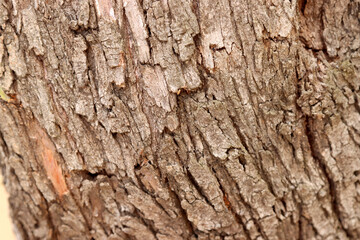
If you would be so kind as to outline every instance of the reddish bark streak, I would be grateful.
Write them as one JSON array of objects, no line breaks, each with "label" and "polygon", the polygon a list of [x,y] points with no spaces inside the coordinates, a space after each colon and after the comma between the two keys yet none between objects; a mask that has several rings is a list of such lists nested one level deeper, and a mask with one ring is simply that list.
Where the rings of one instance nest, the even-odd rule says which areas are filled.
[{"label": "reddish bark streak", "polygon": [[60,198],[69,191],[68,190],[61,168],[58,164],[58,161],[60,157],[57,152],[54,145],[46,133],[39,125],[35,120],[30,125],[29,132],[30,130],[30,136],[36,141],[36,146],[35,150],[38,155],[41,159],[43,165],[45,169],[47,177],[49,178],[52,183],[55,190]]},{"label": "reddish bark streak", "polygon": [[45,148],[44,149],[42,153],[43,163],[46,173],[48,177],[51,181],[55,189],[60,197],[61,197],[68,191],[64,178],[62,174],[62,171],[54,157],[54,154],[52,150]]}]

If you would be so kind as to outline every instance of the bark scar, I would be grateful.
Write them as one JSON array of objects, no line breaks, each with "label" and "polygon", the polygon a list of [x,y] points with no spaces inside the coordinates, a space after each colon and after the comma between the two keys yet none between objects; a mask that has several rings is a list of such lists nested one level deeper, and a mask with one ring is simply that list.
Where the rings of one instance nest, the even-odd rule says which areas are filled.
[{"label": "bark scar", "polygon": [[98,17],[102,17],[101,16],[108,20],[115,21],[116,19],[114,10],[113,5],[113,1],[111,0],[95,0],[95,6],[97,13]]},{"label": "bark scar", "polygon": [[69,191],[66,184],[65,179],[62,173],[62,170],[58,163],[60,157],[56,150],[55,146],[47,134],[40,126],[36,121],[31,121],[29,131],[32,139],[36,141],[36,146],[34,149],[36,154],[40,157],[42,164],[45,169],[46,174],[60,198]]}]

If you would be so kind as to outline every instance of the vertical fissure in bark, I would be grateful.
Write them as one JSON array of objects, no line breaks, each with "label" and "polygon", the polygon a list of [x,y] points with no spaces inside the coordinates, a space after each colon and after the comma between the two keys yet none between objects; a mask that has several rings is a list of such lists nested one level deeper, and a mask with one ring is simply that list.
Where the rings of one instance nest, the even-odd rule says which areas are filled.
[{"label": "vertical fissure in bark", "polygon": [[208,205],[215,209],[215,207],[204,193],[202,189],[196,181],[194,177],[193,177],[191,173],[188,169],[188,166],[186,169],[186,174],[189,180],[195,188],[200,196],[203,198]]},{"label": "vertical fissure in bark", "polygon": [[304,15],[307,2],[307,0],[298,0],[298,5],[300,12]]},{"label": "vertical fissure in bark", "polygon": [[323,46],[324,46],[323,49],[321,49],[324,54],[326,59],[329,63],[332,62],[333,62],[339,59],[339,56],[330,56],[330,54],[328,52],[326,45],[326,41],[324,36],[325,24],[324,22],[325,6],[326,3],[330,3],[330,1],[328,0],[322,0],[322,5],[320,9],[320,22],[322,31],[320,31],[320,36]]},{"label": "vertical fissure in bark", "polygon": [[328,184],[329,194],[331,200],[331,204],[332,210],[341,228],[349,239],[353,238],[352,234],[343,224],[341,217],[341,212],[339,208],[339,204],[337,196],[336,184],[330,175],[329,175],[327,167],[321,154],[317,149],[318,144],[315,138],[314,134],[317,130],[312,127],[312,120],[309,116],[305,116],[305,133],[308,139],[311,155],[318,165],[320,169]]},{"label": "vertical fissure in bark", "polygon": [[[249,203],[247,203],[241,193],[241,190],[237,183],[235,183],[235,185],[238,191],[241,202],[246,208],[250,214],[251,216],[251,221],[252,219],[258,231],[262,237],[266,240],[268,240],[268,238],[258,221],[260,219],[255,218],[254,215],[253,210]],[[204,146],[204,151],[208,152],[214,161],[221,163],[223,161],[222,160],[217,158],[211,153],[210,148],[207,142],[201,132],[202,131],[198,131],[200,132],[199,136]],[[266,184],[268,184],[269,183],[265,180],[264,179],[264,175],[260,174],[259,174]],[[221,165],[225,170],[226,168],[227,167],[222,164]],[[226,170],[227,176],[230,176],[228,171]],[[259,172],[259,169],[256,170]]]},{"label": "vertical fissure in bark", "polygon": [[157,233],[161,233],[155,228],[154,223],[154,221],[147,219],[143,217],[142,217],[140,213],[138,213],[140,211],[136,209],[137,215],[138,215],[138,219],[149,229],[152,234],[153,234],[154,238],[158,240],[159,238],[157,237]]},{"label": "vertical fissure in bark", "polygon": [[[159,233],[156,229],[154,225],[154,222],[150,219],[146,219],[140,210],[134,205],[135,209],[135,211],[134,212],[129,215],[131,215],[141,222],[147,229],[151,232],[155,239],[158,239],[156,235],[156,233]],[[128,196],[129,195],[130,195],[127,188],[125,187],[124,189]]]},{"label": "vertical fissure in bark", "polygon": [[[216,171],[212,166],[211,169],[219,184],[220,189],[223,195],[223,199],[224,203],[227,208],[232,214],[234,217],[236,221],[242,228],[242,229],[244,232],[247,239],[251,239],[249,231],[246,227],[246,225],[243,221],[241,217],[234,209],[234,207],[229,200],[228,193],[226,193],[225,189],[224,189],[222,181],[219,178]],[[226,180],[228,180],[228,178],[230,177],[226,176]],[[222,180],[225,181],[225,179]],[[229,194],[231,194],[230,192]]]},{"label": "vertical fissure in bark", "polygon": [[[254,217],[253,208],[245,201],[244,197],[241,193],[241,191],[240,187],[230,175],[228,171],[224,165],[223,164],[215,163],[214,167],[224,169],[225,175],[226,176],[221,176],[225,179],[223,180],[227,179],[232,182],[232,184],[237,190],[237,196],[241,203],[246,209],[250,215],[251,218],[248,221],[252,220],[258,232],[264,239],[268,239],[268,238],[264,232],[257,218]],[[250,236],[250,233],[246,226],[247,222],[243,222],[241,219],[241,215],[240,215],[235,212],[236,216],[240,219],[243,224],[244,229],[248,236]],[[220,183],[221,188],[223,188],[222,184]]]},{"label": "vertical fissure in bark", "polygon": [[[4,138],[4,136],[2,132],[0,132],[0,145],[2,148],[3,152],[5,156],[9,156],[9,152],[10,154],[8,147]],[[4,107],[5,106],[1,106],[2,103],[0,102],[0,107]]]},{"label": "vertical fissure in bark", "polygon": [[[296,204],[298,211],[299,216],[298,223],[298,240],[304,240],[303,231],[304,230],[303,227],[302,218],[303,212],[303,208],[302,204],[295,201],[294,201]],[[294,194],[296,194],[296,192],[292,191],[292,195],[294,200],[295,200]]]},{"label": "vertical fissure in bark", "polygon": [[173,191],[170,185],[168,178],[166,177],[164,182],[168,189],[171,195],[175,201],[176,206],[180,211],[181,215],[185,221],[187,229],[188,229],[191,235],[195,235],[197,237],[195,230],[191,221],[189,221],[187,214],[185,210],[181,205],[181,200],[175,191]]},{"label": "vertical fissure in bark", "polygon": [[[238,190],[240,197],[241,202],[246,208],[249,212],[251,217],[251,220],[253,220],[254,224],[255,225],[257,230],[264,239],[266,240],[270,239],[268,237],[261,226],[259,222],[259,219],[255,218],[254,215],[252,207],[245,201],[243,196],[242,196],[240,192],[240,188],[236,183],[236,186]],[[246,227],[246,222],[245,225]]]},{"label": "vertical fissure in bark", "polygon": [[[232,114],[228,112],[229,118],[230,118],[234,128],[236,131],[237,135],[239,138],[246,151],[253,157],[255,157],[253,151],[253,149],[252,148],[250,153],[249,148],[249,147],[246,140],[249,137],[247,137],[242,133],[240,129],[241,129],[240,126],[238,126],[236,118],[240,118],[239,114],[235,111],[236,116],[232,116]],[[238,88],[236,85],[236,83],[232,77],[231,78],[233,83],[235,87],[236,92],[239,98],[241,97],[239,93],[238,92]],[[231,104],[232,108],[234,108],[234,105],[232,101],[228,99],[228,101],[227,102]]]}]

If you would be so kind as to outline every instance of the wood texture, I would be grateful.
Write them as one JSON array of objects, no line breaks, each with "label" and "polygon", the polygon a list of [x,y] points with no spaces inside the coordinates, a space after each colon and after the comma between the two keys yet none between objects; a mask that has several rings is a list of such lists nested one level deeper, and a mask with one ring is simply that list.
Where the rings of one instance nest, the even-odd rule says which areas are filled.
[{"label": "wood texture", "polygon": [[80,0],[0,0],[0,86],[6,95],[0,99],[0,164],[10,198],[11,212],[17,235],[24,239],[160,239],[265,239],[360,239],[360,4],[359,0],[273,0],[251,1],[229,0]]}]

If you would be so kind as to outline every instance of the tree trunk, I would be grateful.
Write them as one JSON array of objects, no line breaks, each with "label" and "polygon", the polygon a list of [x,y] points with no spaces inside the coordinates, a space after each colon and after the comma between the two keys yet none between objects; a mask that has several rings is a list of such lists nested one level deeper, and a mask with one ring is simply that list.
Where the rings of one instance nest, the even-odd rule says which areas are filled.
[{"label": "tree trunk", "polygon": [[0,164],[10,198],[11,212],[17,236],[21,239],[229,239],[360,239],[360,0],[274,0],[252,1],[228,0],[64,0],[0,0]]}]

